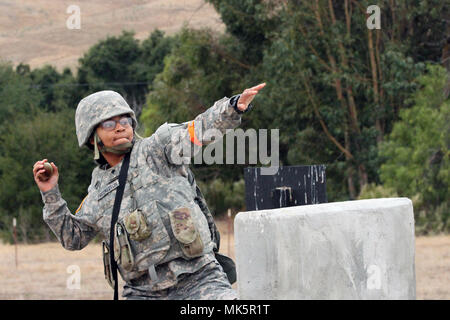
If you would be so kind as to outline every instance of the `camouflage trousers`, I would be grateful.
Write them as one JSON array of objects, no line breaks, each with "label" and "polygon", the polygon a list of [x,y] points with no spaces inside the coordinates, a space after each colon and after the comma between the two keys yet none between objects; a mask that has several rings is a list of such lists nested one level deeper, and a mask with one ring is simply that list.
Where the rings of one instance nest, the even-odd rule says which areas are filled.
[{"label": "camouflage trousers", "polygon": [[203,267],[196,272],[189,274],[183,274],[178,277],[178,283],[174,286],[160,291],[142,292],[138,292],[133,289],[130,293],[130,288],[127,289],[128,294],[124,297],[129,300],[233,300],[238,299],[236,291],[232,288],[230,283],[220,264],[216,261],[213,261]]}]

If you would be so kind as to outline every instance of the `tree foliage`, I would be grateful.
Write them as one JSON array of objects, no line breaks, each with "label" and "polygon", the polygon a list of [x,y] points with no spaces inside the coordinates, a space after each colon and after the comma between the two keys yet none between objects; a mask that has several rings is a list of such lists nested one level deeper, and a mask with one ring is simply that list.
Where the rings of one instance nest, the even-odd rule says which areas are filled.
[{"label": "tree foliage", "polygon": [[279,1],[249,0],[205,0],[214,6],[225,24],[229,33],[237,39],[246,52],[245,59],[249,64],[253,64],[258,63],[262,60],[264,47],[270,42],[270,32],[278,27],[281,21],[281,17],[277,14],[281,8]]},{"label": "tree foliage", "polygon": [[[91,152],[86,149],[79,149],[76,139],[74,121],[75,108],[82,98],[93,91],[108,89],[119,91],[125,96],[132,107],[139,113],[139,108],[132,103],[145,100],[145,95],[148,91],[148,85],[162,69],[164,56],[171,50],[172,39],[157,30],[141,43],[133,38],[133,34],[125,32],[120,37],[110,37],[94,46],[80,61],[81,65],[76,76],[66,67],[61,73],[51,66],[45,66],[31,70],[28,65],[20,64],[15,69],[9,64],[0,64],[0,71],[0,152],[0,236],[7,241],[12,241],[12,218],[17,217],[20,241],[32,241],[49,240],[52,236],[42,219],[42,201],[32,175],[32,166],[38,160],[46,158],[55,163],[60,169],[60,178],[59,183],[63,197],[72,211],[76,209],[86,194],[94,164]],[[137,82],[145,82],[143,86]]]},{"label": "tree foliage", "polygon": [[30,111],[36,104],[35,102],[41,100],[41,94],[36,90],[32,90],[31,83],[31,79],[22,76],[16,73],[11,64],[0,64],[0,115],[1,113],[0,122],[0,133],[5,121],[10,121],[19,115],[25,113],[29,113]]},{"label": "tree foliage", "polygon": [[170,52],[172,44],[171,38],[165,37],[161,31],[155,30],[150,36],[141,43],[133,37],[135,32],[125,31],[119,36],[114,36],[108,37],[91,47],[87,53],[79,60],[80,64],[78,71],[78,82],[86,84],[84,95],[102,90],[113,90],[122,94],[139,117],[147,94],[155,76],[162,70],[164,57]]},{"label": "tree foliage", "polygon": [[[370,30],[366,25],[368,0],[321,0],[299,1],[261,0],[207,0],[217,10],[226,26],[226,33],[220,34],[208,29],[195,30],[185,27],[171,37],[156,29],[143,41],[135,38],[133,30],[103,39],[91,47],[80,59],[76,70],[64,69],[61,73],[51,66],[32,69],[27,65],[0,64],[0,218],[0,237],[10,241],[11,218],[18,217],[20,239],[26,241],[48,239],[52,236],[42,222],[42,202],[32,176],[32,164],[43,157],[53,161],[61,169],[60,184],[63,196],[73,211],[85,195],[94,163],[90,151],[77,148],[74,124],[75,107],[84,96],[99,90],[113,90],[122,94],[140,118],[140,124],[147,137],[165,122],[186,122],[205,111],[218,99],[240,93],[244,89],[262,82],[268,83],[253,102],[256,108],[242,117],[241,129],[280,129],[280,165],[326,164],[327,170],[327,194],[329,202],[368,197],[408,196],[413,200],[419,232],[448,231],[449,133],[449,68],[448,19],[450,6],[443,0],[378,0],[381,11],[381,29]],[[231,208],[233,212],[244,210],[243,168],[250,165],[193,165],[192,170],[213,214],[221,215]],[[447,66],[447,72],[434,65],[441,62]]]},{"label": "tree foliage", "polygon": [[[20,241],[36,241],[42,239],[49,239],[50,235],[42,219],[42,199],[33,178],[32,170],[34,163],[38,160],[46,158],[58,166],[60,173],[59,185],[61,189],[63,197],[67,202],[70,209],[75,210],[86,194],[94,164],[91,154],[84,150],[79,150],[76,139],[74,121],[74,110],[66,109],[57,113],[38,111],[32,118],[25,114],[6,124],[0,139],[0,143],[2,152],[0,156],[0,230],[10,231],[13,216],[18,220]],[[4,231],[4,238],[11,240],[11,233]]]},{"label": "tree foliage", "polygon": [[[216,35],[209,30],[193,30],[185,28],[178,33],[172,53],[166,57],[163,71],[154,79],[153,90],[148,94],[146,106],[143,111],[141,118],[141,124],[145,129],[145,135],[149,136],[164,122],[182,123],[193,119],[199,114],[207,110],[217,100],[225,96],[230,97],[235,94],[239,93],[245,82],[245,73],[241,72],[244,65],[241,58],[244,54],[237,45],[235,37]],[[204,181],[215,179],[221,176],[227,177],[230,183],[241,178],[243,166],[223,165],[193,165],[193,171],[197,178]],[[204,193],[206,200],[211,198],[206,190]]]},{"label": "tree foliage", "polygon": [[[321,163],[327,166],[328,200],[333,201],[355,199],[366,184],[380,183],[379,170],[381,162],[378,152],[378,144],[389,134],[401,111],[412,107],[408,97],[418,88],[417,77],[424,72],[426,61],[438,62],[446,38],[443,23],[448,7],[438,1],[407,0],[400,3],[381,1],[382,29],[370,30],[366,26],[368,1],[256,1],[210,0],[226,24],[228,35],[215,35],[208,31],[183,30],[178,38],[176,47],[166,59],[163,72],[156,78],[154,89],[148,96],[142,119],[148,135],[164,122],[183,122],[193,118],[216,100],[263,81],[269,84],[255,100],[256,109],[244,117],[243,128],[280,128],[280,164],[285,165],[314,164]],[[242,174],[242,167],[203,167],[197,169],[203,179],[225,175],[236,182]],[[440,30],[433,34],[429,30]]]},{"label": "tree foliage", "polygon": [[421,89],[412,95],[413,106],[409,109],[400,110],[400,120],[396,122],[391,133],[386,141],[380,145],[380,154],[385,160],[380,169],[380,174],[383,185],[393,189],[399,194],[412,198],[419,198],[415,209],[416,217],[416,223],[425,231],[433,230],[438,232],[450,230],[449,218],[450,214],[450,150],[450,130],[448,124],[450,117],[450,99],[444,97],[443,90],[447,82],[447,71],[439,66],[429,66],[428,73],[419,78]]}]

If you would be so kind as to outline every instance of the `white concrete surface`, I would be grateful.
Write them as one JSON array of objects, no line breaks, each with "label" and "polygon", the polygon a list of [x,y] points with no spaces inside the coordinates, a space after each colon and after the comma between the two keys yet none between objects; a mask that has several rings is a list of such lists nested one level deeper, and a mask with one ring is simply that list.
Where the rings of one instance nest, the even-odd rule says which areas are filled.
[{"label": "white concrete surface", "polygon": [[383,198],[300,206],[269,210],[242,212],[235,217],[235,243],[239,299],[415,299],[416,294],[414,261],[415,257],[414,219],[412,203],[408,198]]}]

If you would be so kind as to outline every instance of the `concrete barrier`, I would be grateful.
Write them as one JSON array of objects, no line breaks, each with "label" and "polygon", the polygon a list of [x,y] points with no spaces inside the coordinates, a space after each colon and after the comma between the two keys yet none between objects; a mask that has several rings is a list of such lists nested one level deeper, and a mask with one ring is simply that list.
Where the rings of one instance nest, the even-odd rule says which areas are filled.
[{"label": "concrete barrier", "polygon": [[416,294],[415,277],[415,253],[414,220],[412,202],[407,198],[384,198],[309,205],[257,211],[241,212],[235,217],[235,243],[239,299],[415,299]]}]

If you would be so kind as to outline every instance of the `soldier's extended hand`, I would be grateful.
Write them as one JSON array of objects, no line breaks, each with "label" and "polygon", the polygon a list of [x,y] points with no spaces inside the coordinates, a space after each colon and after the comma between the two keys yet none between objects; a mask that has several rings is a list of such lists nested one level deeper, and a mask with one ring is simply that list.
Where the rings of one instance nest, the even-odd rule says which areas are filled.
[{"label": "soldier's extended hand", "polygon": [[258,85],[248,89],[245,89],[241,95],[238,101],[237,106],[239,110],[244,111],[248,108],[248,106],[254,98],[259,91],[260,90],[265,87],[266,83],[262,83]]},{"label": "soldier's extended hand", "polygon": [[33,173],[34,179],[39,189],[43,192],[49,191],[50,190],[57,185],[59,176],[59,172],[57,166],[52,162],[49,164],[53,167],[53,172],[50,176],[46,176],[46,171],[44,168],[44,163],[48,162],[47,158],[36,162],[33,167]]}]

